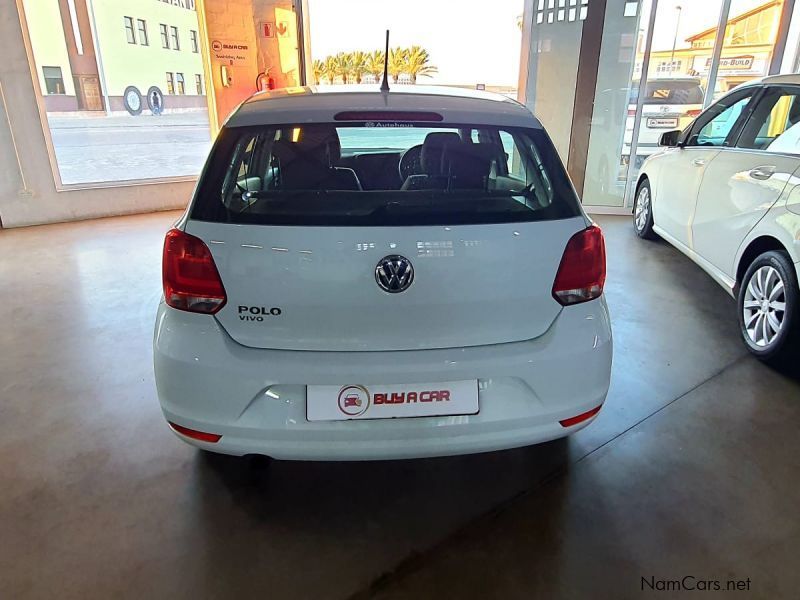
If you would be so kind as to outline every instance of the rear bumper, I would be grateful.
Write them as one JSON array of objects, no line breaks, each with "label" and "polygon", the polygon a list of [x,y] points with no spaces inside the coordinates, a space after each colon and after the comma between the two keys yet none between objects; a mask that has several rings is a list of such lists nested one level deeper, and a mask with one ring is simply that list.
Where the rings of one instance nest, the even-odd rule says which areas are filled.
[{"label": "rear bumper", "polygon": [[[490,451],[539,443],[568,435],[591,423],[591,419],[566,429],[558,422],[586,412],[604,403],[610,381],[612,342],[608,310],[604,299],[564,309],[547,333],[535,340],[490,346],[434,350],[389,352],[320,352],[268,350],[245,348],[232,340],[213,317],[177,311],[161,304],[157,318],[154,343],[154,364],[159,397],[166,420],[191,429],[223,435],[217,443],[200,442],[178,434],[184,441],[215,452],[237,455],[262,454],[281,459],[334,460],[393,459],[438,456]],[[393,384],[466,380],[478,378],[480,411],[477,415],[329,422],[309,422],[306,418],[306,386],[312,384]]]}]

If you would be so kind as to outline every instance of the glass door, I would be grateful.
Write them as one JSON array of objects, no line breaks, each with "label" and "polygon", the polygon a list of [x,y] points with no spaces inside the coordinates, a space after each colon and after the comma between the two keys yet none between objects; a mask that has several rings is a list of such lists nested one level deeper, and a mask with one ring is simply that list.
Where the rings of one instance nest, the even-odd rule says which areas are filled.
[{"label": "glass door", "polygon": [[641,166],[647,157],[659,151],[659,141],[662,134],[669,131],[685,129],[702,111],[709,88],[709,78],[720,14],[723,7],[723,0],[707,0],[689,3],[683,0],[658,0],[650,42],[650,52],[646,58],[644,52],[638,53],[636,68],[633,73],[624,144],[620,159],[621,171],[625,173],[627,197],[630,201]]}]

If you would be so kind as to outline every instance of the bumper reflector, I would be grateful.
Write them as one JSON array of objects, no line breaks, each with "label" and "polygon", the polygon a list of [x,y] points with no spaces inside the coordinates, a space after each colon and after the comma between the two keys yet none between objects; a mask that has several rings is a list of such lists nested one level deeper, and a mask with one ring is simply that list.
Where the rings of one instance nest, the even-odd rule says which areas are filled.
[{"label": "bumper reflector", "polygon": [[198,431],[181,426],[171,422],[168,422],[169,426],[178,433],[187,437],[201,441],[212,443],[216,443],[221,439],[221,435]]},{"label": "bumper reflector", "polygon": [[589,419],[593,417],[599,413],[603,405],[597,407],[579,415],[563,420],[559,421],[563,427],[570,427],[576,425]]}]

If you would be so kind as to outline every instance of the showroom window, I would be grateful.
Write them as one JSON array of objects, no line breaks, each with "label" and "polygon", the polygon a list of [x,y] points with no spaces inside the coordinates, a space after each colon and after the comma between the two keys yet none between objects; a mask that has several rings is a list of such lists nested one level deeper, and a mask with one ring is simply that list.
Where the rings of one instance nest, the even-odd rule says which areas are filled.
[{"label": "showroom window", "polygon": [[149,46],[149,40],[147,30],[146,21],[142,19],[137,19],[137,25],[139,36],[139,43],[143,46]]},{"label": "showroom window", "polygon": [[42,68],[44,77],[47,94],[65,94],[65,89],[61,67],[46,66]]},{"label": "showroom window", "polygon": [[133,18],[126,16],[124,18],[127,42],[130,44],[136,44],[136,40],[134,26]]},{"label": "showroom window", "polygon": [[163,48],[168,49],[170,48],[168,29],[167,25],[163,24],[160,24],[160,31],[162,46]]},{"label": "showroom window", "polygon": [[172,48],[175,50],[180,50],[178,31],[177,27],[171,25],[170,29],[171,33]]},{"label": "showroom window", "polygon": [[190,30],[190,39],[192,51],[194,53],[199,53],[199,49],[198,36],[197,31],[193,30]]},{"label": "showroom window", "polygon": [[197,74],[195,75],[195,79],[197,94],[198,96],[204,95],[204,90],[202,76],[201,74]]},{"label": "showroom window", "polygon": [[[21,23],[37,96],[37,105],[56,190],[94,186],[112,186],[140,181],[194,179],[201,172],[218,122],[211,123],[207,94],[214,81],[210,74],[221,69],[215,62],[206,65],[199,10],[188,0],[141,0],[122,2],[118,0],[19,0]],[[127,127],[148,127],[152,115],[168,115],[180,110],[180,120],[163,119],[144,136],[131,135]],[[250,77],[238,77],[239,72],[232,74],[236,92],[249,95],[255,90]],[[226,22],[227,2],[212,0],[220,15],[210,20],[211,25]],[[234,39],[249,39],[247,31],[256,25],[245,22],[236,24]],[[220,122],[243,98],[236,97],[223,106]],[[173,60],[173,35],[186,47]],[[190,37],[197,40],[198,53],[191,52]],[[199,88],[204,92],[196,94],[196,73],[201,75]],[[130,157],[145,155],[153,160],[133,161]],[[252,51],[244,61],[256,61],[257,55]],[[131,116],[120,123],[120,114]],[[80,140],[80,152],[76,151],[76,140]]]}]

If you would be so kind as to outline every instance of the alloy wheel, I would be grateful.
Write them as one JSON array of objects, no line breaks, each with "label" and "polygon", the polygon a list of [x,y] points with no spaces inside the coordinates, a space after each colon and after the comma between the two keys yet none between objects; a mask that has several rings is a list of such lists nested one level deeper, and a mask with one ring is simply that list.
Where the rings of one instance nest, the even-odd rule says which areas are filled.
[{"label": "alloy wheel", "polygon": [[778,271],[773,266],[763,266],[754,272],[747,285],[743,305],[744,327],[752,344],[759,348],[765,348],[772,344],[782,329],[785,320],[786,302],[786,294],[785,285]]},{"label": "alloy wheel", "polygon": [[645,229],[649,217],[650,205],[650,191],[647,186],[643,186],[640,190],[636,203],[635,210],[635,223],[637,230],[641,232]]}]

